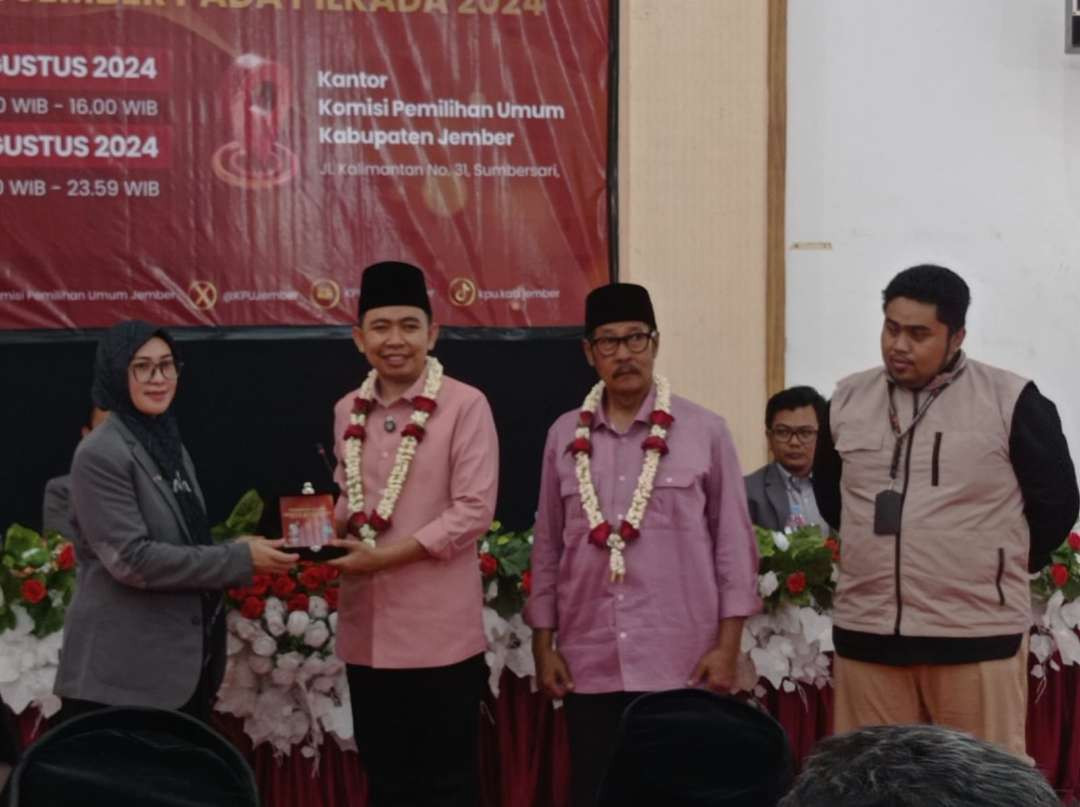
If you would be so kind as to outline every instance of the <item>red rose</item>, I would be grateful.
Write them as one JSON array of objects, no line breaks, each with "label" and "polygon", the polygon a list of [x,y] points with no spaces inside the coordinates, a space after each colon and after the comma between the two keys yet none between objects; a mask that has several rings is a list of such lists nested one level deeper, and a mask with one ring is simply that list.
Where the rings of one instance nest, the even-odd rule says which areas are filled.
[{"label": "red rose", "polygon": [[243,587],[228,588],[226,592],[229,598],[239,603],[249,596],[249,590]]},{"label": "red rose", "polygon": [[654,410],[650,415],[649,419],[651,424],[658,425],[665,429],[671,426],[674,420],[673,416],[669,413],[659,410]]},{"label": "red rose", "polygon": [[368,518],[366,514],[362,512],[356,512],[351,515],[348,521],[347,528],[348,533],[357,537],[361,537],[361,527],[368,523]]},{"label": "red rose", "polygon": [[253,581],[249,589],[253,596],[262,597],[266,595],[270,588],[272,578],[270,575],[258,574],[253,577]]},{"label": "red rose", "polygon": [[496,558],[489,553],[482,553],[479,558],[479,564],[481,572],[484,577],[489,577],[495,574],[498,568],[498,562]]},{"label": "red rose", "polygon": [[299,578],[301,584],[306,588],[310,590],[318,589],[323,583],[323,574],[316,568],[307,568],[300,573]]},{"label": "red rose", "polygon": [[357,414],[368,414],[373,407],[373,401],[370,399],[366,399],[358,396],[354,398],[353,407],[353,412]]},{"label": "red rose", "polygon": [[323,565],[321,568],[324,580],[328,582],[337,579],[341,572],[335,567],[327,565]]},{"label": "red rose", "polygon": [[264,600],[254,596],[249,596],[244,599],[240,609],[242,616],[251,620],[257,619],[262,616],[265,606]]},{"label": "red rose", "polygon": [[391,524],[391,519],[385,519],[377,513],[372,513],[369,522],[370,525],[375,532],[382,532],[389,528]]},{"label": "red rose", "polygon": [[351,424],[346,428],[344,435],[344,440],[355,439],[364,441],[366,437],[366,431],[363,425]]},{"label": "red rose", "polygon": [[796,595],[802,593],[806,587],[806,578],[805,573],[800,570],[789,575],[786,581],[786,585],[790,593]]},{"label": "red rose", "polygon": [[275,578],[271,586],[273,593],[278,597],[283,599],[289,597],[296,590],[296,583],[288,575],[283,575]]},{"label": "red rose", "polygon": [[1069,572],[1067,567],[1062,564],[1056,563],[1051,566],[1050,573],[1051,577],[1055,585],[1059,588],[1065,587],[1069,579]]},{"label": "red rose", "polygon": [[338,595],[339,591],[337,587],[326,588],[323,596],[327,603],[330,610],[337,610],[338,604]]},{"label": "red rose", "polygon": [[834,538],[830,537],[824,541],[824,546],[831,551],[833,561],[838,561],[840,557],[840,546],[838,541]]},{"label": "red rose", "polygon": [[629,543],[641,536],[639,530],[631,525],[629,522],[624,520],[619,527],[619,534],[623,541]]},{"label": "red rose", "polygon": [[1080,551],[1080,533],[1071,532],[1068,537],[1068,544],[1071,549],[1075,551]]},{"label": "red rose", "polygon": [[612,526],[609,522],[603,521],[590,531],[588,538],[590,542],[601,548],[606,547],[608,539],[612,531]]},{"label": "red rose", "polygon": [[583,453],[591,455],[591,443],[589,438],[575,438],[568,446],[567,451],[573,454]]},{"label": "red rose", "polygon": [[418,441],[416,442],[422,442],[425,435],[425,431],[423,427],[415,423],[409,422],[402,431],[402,437],[412,437]]},{"label": "red rose", "polygon": [[413,400],[413,406],[415,410],[431,414],[437,407],[436,401],[430,398],[423,396],[415,396]]},{"label": "red rose", "polygon": [[70,544],[65,544],[57,557],[56,562],[58,569],[65,570],[74,568],[76,560],[73,546]]},{"label": "red rose", "polygon": [[521,586],[523,592],[527,595],[531,594],[531,570],[527,570],[522,573]]},{"label": "red rose", "polygon": [[669,450],[666,442],[663,438],[656,436],[650,436],[643,441],[642,446],[643,450],[656,450],[662,455],[666,455]]},{"label": "red rose", "polygon": [[42,601],[47,595],[47,590],[43,582],[35,578],[31,578],[24,581],[21,588],[21,596],[23,600],[31,604],[36,604]]},{"label": "red rose", "polygon": [[307,594],[299,593],[289,598],[286,604],[288,611],[307,611],[309,604],[309,598]]},{"label": "red rose", "polygon": [[592,412],[584,411],[579,412],[579,425],[583,427],[588,427],[592,424],[594,416]]}]

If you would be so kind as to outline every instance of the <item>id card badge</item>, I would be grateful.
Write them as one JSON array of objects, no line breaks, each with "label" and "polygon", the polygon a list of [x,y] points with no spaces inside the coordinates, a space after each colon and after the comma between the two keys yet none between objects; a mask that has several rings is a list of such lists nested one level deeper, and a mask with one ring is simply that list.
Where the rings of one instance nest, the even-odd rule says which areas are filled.
[{"label": "id card badge", "polygon": [[890,490],[884,490],[875,497],[873,528],[874,533],[878,535],[895,535],[900,532],[902,497],[898,491]]}]

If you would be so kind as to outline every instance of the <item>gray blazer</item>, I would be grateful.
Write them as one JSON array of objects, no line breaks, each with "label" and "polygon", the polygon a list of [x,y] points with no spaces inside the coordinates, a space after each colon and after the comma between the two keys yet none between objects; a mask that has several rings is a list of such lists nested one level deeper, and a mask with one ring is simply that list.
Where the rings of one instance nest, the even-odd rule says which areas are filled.
[{"label": "gray blazer", "polygon": [[[243,544],[197,545],[190,536],[174,494],[156,466],[119,417],[110,417],[79,444],[72,464],[71,485],[77,566],[76,589],[65,619],[64,636],[55,688],[57,695],[108,704],[180,708],[193,696],[201,674],[203,639],[201,591],[249,583],[253,573],[249,547]],[[224,635],[220,647],[212,648],[211,695],[216,691],[225,670]],[[185,449],[184,460],[189,479],[196,480],[193,467]]]},{"label": "gray blazer", "polygon": [[770,530],[782,530],[786,527],[790,514],[790,507],[783,477],[775,462],[771,462],[745,477],[749,512],[752,523]]}]

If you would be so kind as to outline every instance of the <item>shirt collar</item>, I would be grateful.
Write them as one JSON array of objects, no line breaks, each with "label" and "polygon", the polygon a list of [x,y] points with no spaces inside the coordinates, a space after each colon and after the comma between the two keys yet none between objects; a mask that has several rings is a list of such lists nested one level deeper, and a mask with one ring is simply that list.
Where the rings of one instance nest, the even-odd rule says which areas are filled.
[{"label": "shirt collar", "polygon": [[381,406],[388,408],[401,400],[405,401],[411,404],[414,398],[422,393],[426,378],[426,371],[422,371],[418,379],[395,401],[388,401],[383,397],[380,389],[380,385],[376,382],[373,399]]},{"label": "shirt collar", "polygon": [[[655,407],[656,399],[656,386],[654,381],[651,387],[649,393],[643,401],[634,419],[634,422],[641,422],[648,425],[650,416]],[[603,426],[609,430],[616,431],[611,425],[606,412],[606,402],[607,394],[606,390],[595,415],[595,421],[596,427]]]},{"label": "shirt collar", "polygon": [[776,467],[780,473],[784,482],[786,487],[801,486],[804,482],[809,482],[813,476],[812,472],[807,477],[797,478],[792,474],[778,461],[775,462]]}]

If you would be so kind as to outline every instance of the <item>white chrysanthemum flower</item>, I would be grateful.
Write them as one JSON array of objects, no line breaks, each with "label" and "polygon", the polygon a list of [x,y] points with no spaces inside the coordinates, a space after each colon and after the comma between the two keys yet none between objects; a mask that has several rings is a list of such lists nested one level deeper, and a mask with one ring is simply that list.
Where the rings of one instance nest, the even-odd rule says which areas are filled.
[{"label": "white chrysanthemum flower", "polygon": [[312,596],[309,598],[308,613],[312,618],[319,619],[325,618],[329,612],[328,602],[323,598],[318,596]]},{"label": "white chrysanthemum flower", "polygon": [[766,598],[773,594],[779,588],[779,581],[777,575],[772,570],[759,577],[758,584],[758,590],[761,597]]},{"label": "white chrysanthemum flower", "polygon": [[292,636],[298,637],[303,635],[312,620],[305,611],[292,611],[289,615],[286,625],[287,632]]},{"label": "white chrysanthemum flower", "polygon": [[323,621],[314,621],[308,626],[303,635],[303,640],[306,645],[313,648],[319,648],[323,646],[329,638],[329,629]]}]

